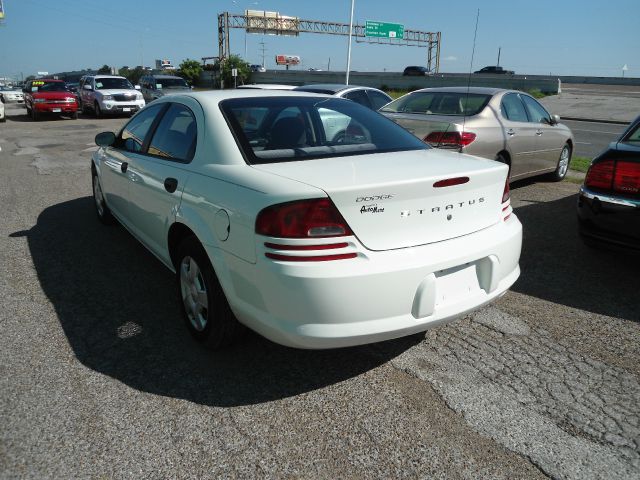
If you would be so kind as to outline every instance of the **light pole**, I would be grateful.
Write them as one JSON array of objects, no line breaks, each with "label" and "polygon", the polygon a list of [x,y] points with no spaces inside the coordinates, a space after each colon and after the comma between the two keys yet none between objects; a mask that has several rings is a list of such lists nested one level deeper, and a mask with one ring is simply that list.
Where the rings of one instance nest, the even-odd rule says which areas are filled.
[{"label": "light pole", "polygon": [[348,51],[347,66],[345,84],[349,85],[349,81],[350,65],[351,59],[352,37],[353,22],[354,6],[355,0],[351,0],[351,6],[350,21],[349,30]]},{"label": "light pole", "polygon": [[[248,10],[248,7],[258,5],[259,2],[256,1],[251,3],[244,9],[245,19],[244,43],[244,60],[247,61],[247,28],[248,18],[246,14]],[[239,6],[238,1],[236,0],[232,0],[232,2],[235,6]]]}]

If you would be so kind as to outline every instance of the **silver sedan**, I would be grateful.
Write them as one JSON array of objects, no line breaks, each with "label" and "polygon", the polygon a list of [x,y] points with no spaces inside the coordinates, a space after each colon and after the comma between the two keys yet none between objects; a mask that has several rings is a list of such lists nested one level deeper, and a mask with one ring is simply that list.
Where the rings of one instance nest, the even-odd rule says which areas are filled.
[{"label": "silver sedan", "polygon": [[574,145],[573,134],[568,127],[560,123],[558,115],[552,115],[530,95],[519,91],[477,87],[445,87],[418,90],[405,95],[383,107],[380,112],[393,120],[427,143],[435,147],[457,150],[469,154],[500,161],[509,165],[511,181],[542,174],[549,174],[553,180],[559,181],[566,177]]}]

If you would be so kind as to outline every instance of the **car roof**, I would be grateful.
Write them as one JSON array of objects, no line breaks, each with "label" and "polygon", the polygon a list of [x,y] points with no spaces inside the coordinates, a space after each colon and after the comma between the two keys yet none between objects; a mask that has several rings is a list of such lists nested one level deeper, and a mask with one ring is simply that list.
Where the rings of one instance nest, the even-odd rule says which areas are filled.
[{"label": "car roof", "polygon": [[88,76],[92,76],[95,78],[125,78],[125,77],[117,75],[100,74],[98,75],[90,75]]},{"label": "car roof", "polygon": [[483,94],[494,95],[498,93],[510,91],[512,90],[498,88],[486,87],[472,87],[460,86],[458,87],[441,87],[427,88],[416,90],[410,93],[423,92],[431,92],[438,93],[436,92],[449,93],[462,93]]},{"label": "car roof", "polygon": [[37,79],[33,79],[32,81],[38,81],[53,82],[57,82],[64,83],[64,81],[59,79],[41,78]]},{"label": "car roof", "polygon": [[146,76],[151,76],[158,79],[164,79],[177,78],[182,79],[182,77],[175,75],[154,74],[148,74],[150,75],[143,75]]},{"label": "car roof", "polygon": [[358,85],[336,84],[309,84],[298,87],[297,86],[294,90],[323,93],[329,93],[333,94],[349,89],[357,88],[372,89],[372,87],[367,87]]},{"label": "car roof", "polygon": [[237,89],[252,90],[294,90],[295,86],[283,84],[248,84],[246,85],[238,86]]}]

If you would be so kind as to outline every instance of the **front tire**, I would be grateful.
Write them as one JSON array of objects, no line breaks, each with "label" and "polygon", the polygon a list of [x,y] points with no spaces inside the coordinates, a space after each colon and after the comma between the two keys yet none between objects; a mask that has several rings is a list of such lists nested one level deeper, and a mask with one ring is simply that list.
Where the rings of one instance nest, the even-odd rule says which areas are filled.
[{"label": "front tire", "polygon": [[201,245],[195,237],[186,237],[178,247],[176,258],[176,272],[177,288],[182,307],[183,318],[190,333],[196,340],[207,348],[217,350],[227,346],[233,342],[242,331],[242,327],[233,314],[213,268],[206,253]]},{"label": "front tire", "polygon": [[32,108],[31,111],[31,117],[33,121],[38,121],[40,116],[38,112],[35,108]]},{"label": "front tire", "polygon": [[94,107],[95,117],[97,118],[101,118],[103,115],[100,106],[98,102],[95,102]]},{"label": "front tire", "polygon": [[556,170],[550,175],[552,181],[558,182],[563,180],[566,176],[569,168],[572,152],[571,148],[567,143],[563,148],[560,155],[557,166]]},{"label": "front tire", "polygon": [[110,225],[114,223],[114,218],[106,204],[97,173],[92,167],[92,182],[94,202],[95,207],[97,216],[100,222],[105,225]]}]

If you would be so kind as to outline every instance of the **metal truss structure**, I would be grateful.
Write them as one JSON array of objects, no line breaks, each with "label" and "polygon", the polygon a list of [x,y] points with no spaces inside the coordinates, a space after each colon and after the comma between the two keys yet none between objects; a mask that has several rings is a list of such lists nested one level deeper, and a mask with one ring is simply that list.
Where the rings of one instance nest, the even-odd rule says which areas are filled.
[{"label": "metal truss structure", "polygon": [[[229,30],[233,28],[244,29],[250,33],[258,33],[293,36],[297,36],[301,33],[311,33],[349,36],[349,24],[300,19],[295,17],[275,16],[259,16],[244,14],[232,14],[227,11],[218,15],[218,36],[219,58],[222,63],[228,57],[230,50]],[[402,39],[392,38],[370,37],[365,36],[365,26],[354,24],[351,32],[356,42],[403,46],[427,47],[427,69],[432,73],[438,73],[440,64],[440,54],[441,32],[430,32],[408,29],[404,29],[404,35]]]}]

